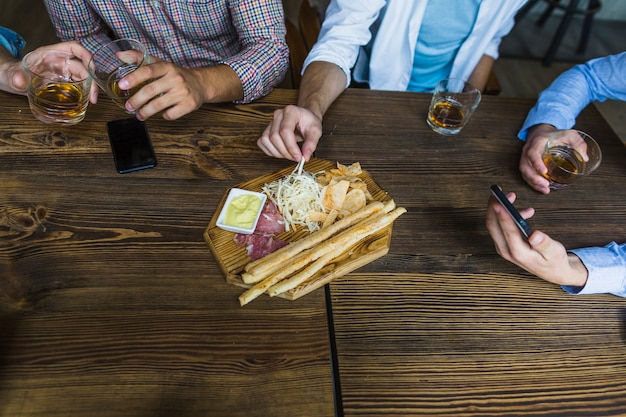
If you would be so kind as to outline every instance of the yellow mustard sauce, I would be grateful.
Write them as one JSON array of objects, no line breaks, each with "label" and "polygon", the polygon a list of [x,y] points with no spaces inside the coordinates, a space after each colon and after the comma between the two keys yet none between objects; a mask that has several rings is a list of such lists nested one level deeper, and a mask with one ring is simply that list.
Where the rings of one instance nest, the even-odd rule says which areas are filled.
[{"label": "yellow mustard sauce", "polygon": [[233,199],[227,207],[224,223],[231,226],[247,229],[252,228],[253,224],[260,209],[261,200],[257,195],[244,194]]}]

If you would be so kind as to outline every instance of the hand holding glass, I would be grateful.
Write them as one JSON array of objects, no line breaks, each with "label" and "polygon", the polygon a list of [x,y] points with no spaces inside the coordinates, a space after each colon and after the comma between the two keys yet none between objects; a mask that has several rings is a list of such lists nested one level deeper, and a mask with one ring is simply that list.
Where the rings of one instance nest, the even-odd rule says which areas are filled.
[{"label": "hand holding glass", "polygon": [[557,190],[565,188],[576,180],[593,172],[600,164],[602,156],[600,147],[592,137],[581,131],[571,129],[569,130],[559,130],[550,135],[543,152],[542,157],[544,163],[548,170],[547,174],[543,175],[550,183],[550,189]]},{"label": "hand holding glass", "polygon": [[440,81],[436,86],[432,98],[427,119],[427,122],[434,131],[443,135],[454,135],[458,134],[468,121],[481,100],[481,94],[479,90],[463,80],[459,79],[450,78]]},{"label": "hand holding glass", "polygon": [[119,81],[142,65],[150,63],[150,58],[144,45],[136,40],[130,39],[120,39],[111,42],[99,48],[93,55],[93,57],[89,64],[89,71],[100,88],[105,91],[112,100],[130,114],[136,113],[126,110],[125,105],[126,101],[147,83],[143,83],[128,90],[121,89],[119,86]]},{"label": "hand holding glass", "polygon": [[37,119],[45,123],[58,124],[76,124],[84,119],[88,104],[92,79],[81,59],[68,52],[50,50],[36,50],[27,54],[22,61],[23,69],[26,75],[27,85],[26,89],[30,107],[33,114]]}]

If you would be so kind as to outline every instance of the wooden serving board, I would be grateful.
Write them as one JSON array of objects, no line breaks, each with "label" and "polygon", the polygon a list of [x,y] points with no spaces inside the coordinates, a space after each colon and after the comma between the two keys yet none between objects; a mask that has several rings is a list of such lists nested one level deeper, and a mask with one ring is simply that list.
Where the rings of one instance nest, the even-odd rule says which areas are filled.
[{"label": "wooden serving board", "polygon": [[[392,231],[392,224],[377,233],[359,241],[356,245],[346,249],[341,255],[311,278],[295,288],[277,296],[285,299],[294,300],[366,264],[387,254],[389,249]],[[235,233],[224,231],[216,226],[217,219],[229,192],[229,187],[225,192],[209,224],[204,233],[204,237],[211,251],[225,275],[227,282],[245,288],[250,288],[251,285],[243,283],[241,276],[245,266],[250,261],[245,248],[238,248],[234,241]],[[292,167],[239,184],[236,188],[260,192],[264,184],[269,183],[290,174],[294,168]],[[376,184],[364,169],[360,177],[366,182],[368,189],[374,200],[385,202],[390,200],[390,196]],[[336,168],[336,163],[314,158],[305,164],[304,170],[314,173]],[[300,229],[280,234],[277,237],[288,242],[293,242],[309,234],[308,230]]]}]

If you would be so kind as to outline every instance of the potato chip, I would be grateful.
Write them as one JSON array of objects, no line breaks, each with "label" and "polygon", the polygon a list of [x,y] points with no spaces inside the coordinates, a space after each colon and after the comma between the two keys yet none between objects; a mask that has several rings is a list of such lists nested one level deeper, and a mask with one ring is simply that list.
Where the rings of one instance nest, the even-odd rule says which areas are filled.
[{"label": "potato chip", "polygon": [[347,193],[342,209],[350,213],[354,213],[366,205],[366,196],[362,189],[352,189]]},{"label": "potato chip", "polygon": [[342,180],[337,182],[333,181],[325,187],[322,193],[322,197],[323,205],[326,210],[333,210],[331,209],[340,210],[343,205],[350,185],[349,181]]},{"label": "potato chip", "polygon": [[368,201],[372,201],[373,197],[367,188],[367,185],[360,176],[364,173],[358,161],[349,166],[338,163],[336,168],[333,168],[320,173],[316,177],[316,181],[323,187],[322,196],[323,206],[325,210],[326,214],[318,213],[312,214],[311,219],[324,223],[322,228],[327,226],[340,219],[353,213],[366,205]]},{"label": "potato chip", "polygon": [[349,166],[350,167],[340,164],[339,162],[337,165],[339,170],[346,176],[357,176],[361,174],[362,170],[359,162],[356,162]]}]

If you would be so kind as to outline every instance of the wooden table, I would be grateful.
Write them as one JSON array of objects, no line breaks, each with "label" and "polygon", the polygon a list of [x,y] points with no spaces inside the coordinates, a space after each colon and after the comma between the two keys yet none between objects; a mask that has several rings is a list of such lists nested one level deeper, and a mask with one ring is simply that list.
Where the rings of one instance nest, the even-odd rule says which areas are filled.
[{"label": "wooden table", "polygon": [[577,127],[593,135],[602,145],[604,160],[596,172],[567,189],[545,196],[532,191],[521,178],[517,167],[522,144],[515,135],[534,101],[485,96],[468,126],[456,137],[445,137],[431,132],[424,121],[429,99],[422,94],[354,92],[340,99],[325,120],[325,136],[317,156],[326,159],[358,160],[407,213],[395,222],[390,254],[331,285],[331,300],[342,408],[345,416],[502,416],[507,415],[580,416],[622,415],[626,410],[626,301],[612,295],[570,296],[556,286],[533,277],[497,256],[484,225],[489,185],[497,182],[504,190],[518,193],[518,207],[536,207],[533,227],[548,232],[570,248],[626,240],[626,149],[593,106],[580,115]]},{"label": "wooden table", "polygon": [[519,205],[538,208],[533,225],[551,233],[570,247],[605,243],[624,238],[624,147],[593,107],[581,114],[579,127],[599,139],[606,157],[597,172],[569,189],[545,197],[531,191],[519,177],[517,165],[521,144],[514,136],[533,101],[486,96],[469,125],[458,137],[444,137],[431,132],[424,121],[429,95],[356,90],[345,93],[329,111],[317,157],[347,163],[358,161],[407,213],[396,222],[390,254],[333,283],[294,302],[263,297],[241,309],[236,298],[242,290],[227,283],[201,236],[226,188],[291,165],[263,155],[254,144],[275,109],[295,101],[295,91],[279,90],[252,105],[207,105],[180,120],[169,122],[155,118],[148,122],[158,160],[157,168],[124,175],[116,174],[105,130],[106,121],[127,116],[105,98],[89,109],[86,120],[71,128],[42,125],[31,116],[25,98],[0,93],[4,106],[0,123],[0,416],[213,416],[564,415],[618,415],[626,409],[625,335],[626,303],[613,295],[570,296],[497,257],[483,224],[489,184],[496,182],[519,195]]},{"label": "wooden table", "polygon": [[156,118],[148,123],[158,161],[157,168],[124,175],[116,174],[106,132],[106,121],[128,116],[103,96],[99,104],[89,108],[86,120],[73,127],[52,127],[34,120],[25,98],[0,94],[3,105],[0,122],[0,291],[2,311],[0,333],[0,415],[13,417],[43,415],[64,417],[231,416],[328,416],[334,413],[332,371],[324,291],[317,291],[296,303],[262,299],[242,310],[237,299],[242,289],[227,284],[202,235],[227,187],[288,166],[289,162],[264,157],[255,142],[278,102],[261,103],[249,106],[207,106],[180,121],[168,122]]}]

